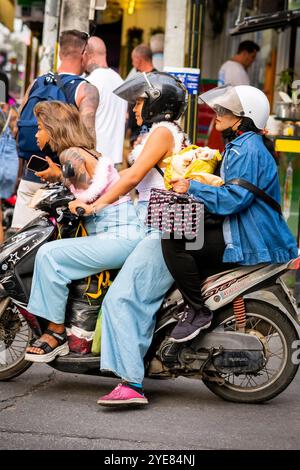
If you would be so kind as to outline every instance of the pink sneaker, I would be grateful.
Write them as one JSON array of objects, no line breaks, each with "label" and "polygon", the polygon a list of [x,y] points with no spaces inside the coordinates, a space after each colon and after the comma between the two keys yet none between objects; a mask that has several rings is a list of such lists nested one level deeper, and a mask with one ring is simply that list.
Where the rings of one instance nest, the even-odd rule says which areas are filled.
[{"label": "pink sneaker", "polygon": [[116,386],[116,388],[112,390],[109,394],[99,398],[97,401],[97,403],[103,406],[109,406],[130,405],[144,405],[148,404],[148,399],[144,395],[139,393],[131,388],[121,383]]}]

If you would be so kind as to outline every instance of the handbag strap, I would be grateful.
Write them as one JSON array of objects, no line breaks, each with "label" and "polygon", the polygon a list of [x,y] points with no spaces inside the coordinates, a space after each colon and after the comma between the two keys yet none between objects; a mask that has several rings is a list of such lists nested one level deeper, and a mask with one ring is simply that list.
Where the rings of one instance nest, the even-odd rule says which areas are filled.
[{"label": "handbag strap", "polygon": [[[266,203],[274,210],[282,216],[282,212],[280,204],[274,199],[270,196],[264,191],[259,188],[246,180],[239,178],[235,178],[227,182],[227,184],[234,184],[243,187],[254,194],[256,196],[260,198]],[[162,177],[164,177],[164,173],[160,167],[156,164],[155,169],[159,172]]]},{"label": "handbag strap", "polygon": [[238,178],[235,178],[225,183],[228,184],[234,184],[243,187],[254,194],[256,196],[263,200],[266,203],[274,210],[281,215],[282,213],[281,207],[279,203],[265,192],[256,186],[246,180]]}]

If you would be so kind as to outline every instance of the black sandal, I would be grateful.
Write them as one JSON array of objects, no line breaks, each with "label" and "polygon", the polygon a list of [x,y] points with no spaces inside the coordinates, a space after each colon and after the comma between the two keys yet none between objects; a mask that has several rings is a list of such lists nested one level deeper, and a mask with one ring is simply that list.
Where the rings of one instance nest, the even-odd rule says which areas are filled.
[{"label": "black sandal", "polygon": [[35,339],[30,343],[30,347],[34,347],[43,350],[44,354],[33,353],[25,352],[25,360],[33,362],[48,363],[54,360],[58,356],[63,356],[69,354],[69,349],[66,330],[62,333],[57,333],[52,330],[48,329],[42,334],[47,334],[53,337],[57,340],[58,344],[55,348],[51,347],[46,341],[40,341],[40,339]]}]

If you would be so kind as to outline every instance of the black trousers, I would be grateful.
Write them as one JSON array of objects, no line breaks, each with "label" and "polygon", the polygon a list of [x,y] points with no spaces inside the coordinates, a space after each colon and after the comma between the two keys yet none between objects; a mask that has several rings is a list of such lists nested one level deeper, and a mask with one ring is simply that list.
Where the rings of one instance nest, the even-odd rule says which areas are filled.
[{"label": "black trousers", "polygon": [[201,250],[186,249],[186,240],[162,239],[162,249],[164,258],[168,268],[174,279],[186,303],[196,311],[200,310],[203,305],[203,300],[201,295],[200,286],[201,282],[207,277],[217,273],[238,266],[234,264],[222,262],[225,246],[222,229],[222,225],[205,225],[204,234],[204,244]]}]

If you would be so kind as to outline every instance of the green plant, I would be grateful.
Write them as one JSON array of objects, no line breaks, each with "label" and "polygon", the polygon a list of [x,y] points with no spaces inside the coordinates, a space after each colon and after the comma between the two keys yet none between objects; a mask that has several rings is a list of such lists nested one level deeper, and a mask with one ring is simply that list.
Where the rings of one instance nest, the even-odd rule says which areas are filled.
[{"label": "green plant", "polygon": [[287,68],[288,69],[284,69],[278,74],[277,74],[279,78],[278,83],[278,87],[276,87],[280,90],[287,92],[290,87],[291,87],[294,77],[294,73],[293,69]]}]

